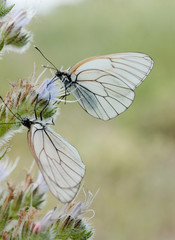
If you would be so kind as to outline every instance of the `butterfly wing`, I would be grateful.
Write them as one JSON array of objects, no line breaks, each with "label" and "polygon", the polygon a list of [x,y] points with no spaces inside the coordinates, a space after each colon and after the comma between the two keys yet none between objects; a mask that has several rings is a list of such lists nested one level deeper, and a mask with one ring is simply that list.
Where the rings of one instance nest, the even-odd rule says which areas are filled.
[{"label": "butterfly wing", "polygon": [[33,155],[35,159],[52,194],[62,202],[66,203],[71,201],[76,195],[80,185],[82,179],[85,173],[85,166],[82,161],[77,150],[69,143],[66,140],[49,128],[45,128],[39,124],[33,124],[30,129],[28,133],[28,142]]},{"label": "butterfly wing", "polygon": [[82,61],[78,63],[70,69],[70,72],[72,80],[72,84],[70,90],[81,106],[91,115],[97,118],[105,120],[111,119],[125,111],[129,107],[133,101],[135,96],[134,89],[140,85],[147,76],[151,70],[153,66],[153,60],[147,55],[140,53],[134,53],[121,53],[89,58]]}]

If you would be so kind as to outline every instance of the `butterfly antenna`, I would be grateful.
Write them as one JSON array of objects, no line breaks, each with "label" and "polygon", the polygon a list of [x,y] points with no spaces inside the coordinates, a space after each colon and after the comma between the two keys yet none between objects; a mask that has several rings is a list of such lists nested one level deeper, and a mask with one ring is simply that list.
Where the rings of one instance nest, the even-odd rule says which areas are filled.
[{"label": "butterfly antenna", "polygon": [[37,46],[34,46],[35,48],[46,60],[47,61],[53,66],[56,71],[58,71],[57,67],[45,56]]},{"label": "butterfly antenna", "polygon": [[0,95],[0,98],[6,107],[12,114],[14,116],[19,120],[21,121],[22,119],[22,117],[18,114],[13,113],[13,112],[7,105],[4,101],[2,97]]},{"label": "butterfly antenna", "polygon": [[12,124],[10,125],[15,124],[19,124],[20,123],[21,125],[21,121],[19,122],[7,123],[0,123],[0,125],[3,125]]}]

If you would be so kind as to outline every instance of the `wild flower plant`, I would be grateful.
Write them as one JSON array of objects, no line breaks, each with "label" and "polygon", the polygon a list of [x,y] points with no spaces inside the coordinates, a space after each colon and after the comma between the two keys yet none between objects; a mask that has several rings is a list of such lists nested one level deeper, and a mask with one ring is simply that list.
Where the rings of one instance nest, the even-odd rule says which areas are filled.
[{"label": "wild flower plant", "polygon": [[31,14],[30,14],[25,10],[16,10],[14,9],[14,5],[8,6],[6,0],[0,0],[0,48],[1,56],[6,51],[12,50],[10,51],[24,52],[29,46],[30,41],[31,42],[32,38],[32,34],[26,30],[25,31],[25,26],[30,23],[31,18]]},{"label": "wild flower plant", "polygon": [[85,202],[74,203],[74,202],[63,205],[60,202],[57,207],[47,212],[44,217],[41,218],[42,212],[44,205],[47,201],[47,194],[48,188],[40,172],[37,181],[35,181],[30,173],[26,173],[23,182],[17,185],[12,182],[7,181],[6,178],[14,169],[17,165],[17,161],[12,165],[8,165],[6,154],[0,161],[0,168],[3,172],[0,183],[0,239],[5,240],[9,239],[14,240],[19,239],[24,240],[28,239],[32,240],[45,239],[55,239],[66,240],[64,239],[83,240],[90,239],[93,235],[94,231],[86,218],[81,215],[91,210],[89,208],[95,196],[93,196],[89,191],[87,199],[85,191]]},{"label": "wild flower plant", "polygon": [[[0,133],[0,137],[4,137],[3,138],[1,142],[2,143],[16,132],[20,131],[22,125],[15,116],[14,114],[19,117],[26,117],[31,118],[29,119],[35,118],[35,113],[34,109],[36,104],[36,113],[39,118],[39,114],[41,111],[45,106],[48,100],[38,98],[38,93],[36,92],[38,88],[38,86],[34,83],[30,81],[22,79],[21,79],[16,83],[11,83],[11,89],[1,101],[0,106],[0,116],[1,122]],[[58,111],[58,107],[51,102],[50,103],[46,108],[42,115],[43,119],[47,119],[53,117],[56,113]],[[52,91],[51,93],[51,99],[52,97]],[[17,124],[15,123],[18,122]]]},{"label": "wild flower plant", "polygon": [[[4,240],[29,239],[29,240],[42,239],[52,240],[57,239],[64,240],[68,239],[77,240],[85,240],[93,237],[94,231],[92,227],[89,223],[90,218],[83,217],[84,213],[91,212],[94,217],[94,210],[89,208],[95,196],[89,191],[87,195],[84,190],[85,200],[76,204],[75,200],[64,205],[60,203],[53,209],[48,211],[45,216],[41,217],[44,205],[47,203],[47,195],[48,187],[40,171],[37,180],[34,180],[30,172],[27,172],[22,183],[18,184],[14,181],[7,181],[7,178],[16,167],[19,160],[18,157],[12,164],[7,157],[8,147],[0,157],[0,239]],[[21,79],[17,82],[10,82],[11,89],[4,97],[0,96],[0,143],[1,151],[6,146],[9,139],[17,132],[22,131],[22,119],[41,119],[41,111],[42,113],[42,121],[55,118],[58,112],[58,103],[62,101],[62,97],[66,93],[62,82],[57,81],[56,83],[50,79],[46,79],[41,85],[38,82],[43,74],[42,72],[36,80],[34,76],[31,80]],[[32,15],[26,10],[15,10],[13,5],[8,5],[6,0],[0,0],[0,55],[2,56],[5,52],[10,50],[20,52],[25,51],[29,45],[32,39],[32,34],[25,29],[26,25],[30,22]]]}]

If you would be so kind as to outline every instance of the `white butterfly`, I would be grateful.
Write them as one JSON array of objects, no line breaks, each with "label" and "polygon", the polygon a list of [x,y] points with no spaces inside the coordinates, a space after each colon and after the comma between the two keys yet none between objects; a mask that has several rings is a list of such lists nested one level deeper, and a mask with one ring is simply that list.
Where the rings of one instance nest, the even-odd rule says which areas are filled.
[{"label": "white butterfly", "polygon": [[[40,122],[34,122],[28,121],[31,125],[28,132],[28,141],[30,149],[47,184],[50,190],[54,196],[64,203],[69,202],[74,198],[77,193],[82,179],[85,173],[85,166],[82,161],[78,152],[73,146],[62,137],[53,131],[52,129]],[[25,124],[25,122],[22,123]]]},{"label": "white butterfly", "polygon": [[[28,128],[28,132],[27,136],[29,147],[33,155],[44,178],[50,190],[54,196],[62,202],[65,203],[72,201],[76,195],[78,191],[80,184],[85,173],[85,166],[81,159],[77,150],[68,142],[62,137],[56,133],[49,127],[48,128],[48,123],[44,123],[43,121],[33,120],[33,121],[27,118],[23,118],[17,114],[16,115],[8,108],[12,113],[24,126]],[[2,100],[3,101],[2,97],[0,97]]]},{"label": "white butterfly", "polygon": [[134,99],[135,94],[134,92],[135,88],[139,86],[147,76],[150,72],[153,66],[153,60],[147,55],[140,53],[129,52],[127,53],[119,53],[115,54],[92,57],[84,60],[78,63],[71,68],[65,72],[57,70],[55,77],[50,81],[52,82],[59,78],[63,83],[65,87],[67,93],[72,93],[84,110],[94,117],[99,118],[104,120],[108,120],[117,116],[126,110],[130,106]]}]

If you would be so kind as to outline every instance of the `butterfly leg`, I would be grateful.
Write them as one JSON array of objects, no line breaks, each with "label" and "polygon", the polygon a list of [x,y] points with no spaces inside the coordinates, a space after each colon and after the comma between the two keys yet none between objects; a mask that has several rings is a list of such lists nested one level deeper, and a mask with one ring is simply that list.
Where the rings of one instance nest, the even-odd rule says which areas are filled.
[{"label": "butterfly leg", "polygon": [[40,95],[37,94],[35,102],[34,112],[35,116],[35,120],[37,120],[37,117],[36,108],[39,101],[38,100],[38,96]]},{"label": "butterfly leg", "polygon": [[40,113],[40,118],[41,122],[43,119],[42,114],[43,116],[43,111],[46,109],[50,102],[51,96],[49,92],[49,99],[46,104],[43,108]]}]

